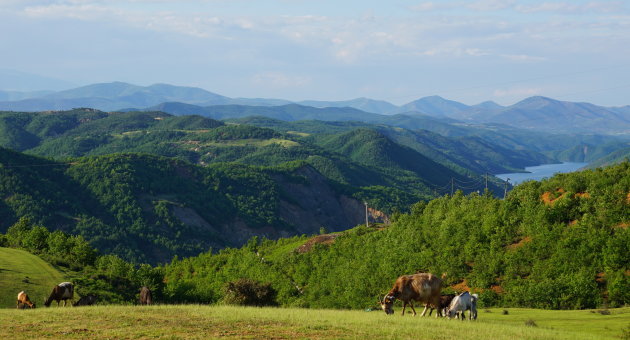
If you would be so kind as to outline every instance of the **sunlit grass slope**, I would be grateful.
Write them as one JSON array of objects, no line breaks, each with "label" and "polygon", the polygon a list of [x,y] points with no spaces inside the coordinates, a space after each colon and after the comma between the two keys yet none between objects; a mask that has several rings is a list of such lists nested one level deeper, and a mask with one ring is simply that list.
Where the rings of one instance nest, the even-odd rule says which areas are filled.
[{"label": "sunlit grass slope", "polygon": [[[388,316],[381,312],[270,308],[251,308],[218,306],[178,305],[174,306],[100,306],[76,308],[26,310],[22,311],[0,310],[0,338],[85,338],[96,339],[113,338],[120,339],[175,338],[198,339],[218,338],[333,339],[343,338],[364,339],[394,338],[409,339],[427,338],[434,339],[619,339],[630,324],[630,308],[612,310],[610,315],[587,311],[547,311],[527,309],[510,309],[506,316],[500,309],[485,310],[479,311],[479,320],[474,322],[394,315]],[[537,326],[526,326],[526,320],[533,320]]]},{"label": "sunlit grass slope", "polygon": [[30,298],[38,307],[43,306],[43,302],[51,291],[53,286],[64,281],[64,274],[37,256],[21,250],[0,247],[0,308],[15,308],[17,295],[22,290],[26,291]]}]

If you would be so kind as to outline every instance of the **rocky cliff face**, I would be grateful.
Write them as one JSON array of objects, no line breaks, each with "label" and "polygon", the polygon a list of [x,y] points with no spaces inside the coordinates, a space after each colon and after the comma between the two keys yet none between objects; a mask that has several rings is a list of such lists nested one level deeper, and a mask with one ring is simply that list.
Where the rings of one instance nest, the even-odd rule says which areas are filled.
[{"label": "rocky cliff face", "polygon": [[[293,226],[299,234],[311,234],[318,233],[321,227],[325,227],[329,231],[338,231],[345,230],[365,222],[365,207],[363,203],[355,199],[339,193],[330,185],[327,179],[313,168],[308,166],[297,170],[296,174],[302,176],[307,180],[303,183],[288,182],[282,178],[276,178],[282,190],[291,200],[281,200],[279,215],[281,219]],[[369,213],[371,221],[385,222],[386,216],[381,212],[372,209]]]},{"label": "rocky cliff face", "polygon": [[[240,246],[244,244],[252,237],[256,236],[274,239],[304,234],[317,234],[322,226],[328,231],[341,231],[365,223],[365,207],[363,203],[351,197],[337,192],[324,176],[311,167],[305,166],[293,173],[304,180],[297,181],[279,175],[272,176],[282,193],[277,212],[280,219],[287,224],[283,226],[268,225],[262,228],[254,228],[236,217],[228,223],[216,224],[205,220],[191,208],[173,207],[173,214],[184,224],[207,231],[209,237],[221,240],[214,243],[213,247],[220,248],[227,246]],[[388,217],[380,211],[371,208],[367,210],[371,222],[389,223]]]}]

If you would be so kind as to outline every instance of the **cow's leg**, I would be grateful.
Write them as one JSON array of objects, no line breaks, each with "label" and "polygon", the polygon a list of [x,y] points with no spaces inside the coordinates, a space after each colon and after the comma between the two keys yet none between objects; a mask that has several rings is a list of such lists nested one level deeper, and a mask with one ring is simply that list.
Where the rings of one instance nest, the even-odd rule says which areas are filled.
[{"label": "cow's leg", "polygon": [[425,307],[422,313],[421,314],[422,317],[424,317],[428,308],[428,304],[426,305],[425,306]]},{"label": "cow's leg", "polygon": [[414,308],[413,303],[414,302],[410,302],[410,306],[413,312],[413,316],[416,316],[417,314]]},{"label": "cow's leg", "polygon": [[406,305],[407,307],[407,302],[405,302],[403,301],[402,315],[404,316]]}]

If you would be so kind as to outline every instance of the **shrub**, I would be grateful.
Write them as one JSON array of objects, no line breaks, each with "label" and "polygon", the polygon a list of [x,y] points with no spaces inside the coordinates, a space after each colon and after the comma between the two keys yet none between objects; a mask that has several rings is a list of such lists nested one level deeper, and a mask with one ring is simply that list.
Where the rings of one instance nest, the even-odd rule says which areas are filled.
[{"label": "shrub", "polygon": [[228,282],[224,287],[224,294],[223,302],[227,304],[254,306],[264,306],[277,305],[276,298],[276,291],[271,287],[271,283],[262,283],[249,279],[243,278],[236,281]]}]

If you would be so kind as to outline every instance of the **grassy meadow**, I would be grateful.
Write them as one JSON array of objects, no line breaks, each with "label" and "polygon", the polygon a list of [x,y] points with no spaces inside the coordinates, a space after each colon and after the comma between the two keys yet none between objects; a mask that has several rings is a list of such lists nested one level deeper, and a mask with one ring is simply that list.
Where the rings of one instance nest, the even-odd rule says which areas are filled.
[{"label": "grassy meadow", "polygon": [[630,308],[610,309],[608,315],[597,310],[559,311],[524,309],[509,309],[506,315],[502,309],[479,310],[479,320],[474,322],[440,319],[432,317],[388,316],[381,312],[278,308],[264,308],[196,305],[163,305],[146,307],[134,306],[99,306],[76,308],[40,308],[33,310],[0,310],[0,338],[27,339],[44,338],[137,339],[164,338],[168,339],[247,338],[293,339],[297,338],[320,339],[350,338],[354,339],[385,338],[415,339],[419,337],[437,339],[630,339]]},{"label": "grassy meadow", "polygon": [[43,306],[43,303],[50,293],[53,287],[61,282],[66,281],[63,273],[41,258],[26,251],[16,249],[0,247],[0,293],[0,308],[6,308],[10,307],[15,308],[17,295],[22,290],[28,293],[31,300],[38,306]]}]

